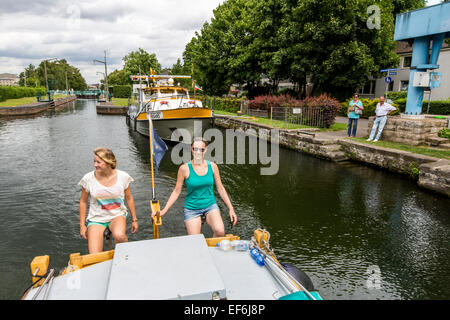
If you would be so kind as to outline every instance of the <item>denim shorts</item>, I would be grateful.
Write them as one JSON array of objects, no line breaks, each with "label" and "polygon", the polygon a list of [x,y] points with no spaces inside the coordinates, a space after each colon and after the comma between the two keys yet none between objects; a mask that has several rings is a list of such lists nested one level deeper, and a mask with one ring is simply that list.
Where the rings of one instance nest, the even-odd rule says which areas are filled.
[{"label": "denim shorts", "polygon": [[187,221],[200,216],[203,218],[201,219],[206,219],[206,215],[210,212],[214,210],[220,211],[219,207],[218,207],[217,203],[214,203],[214,204],[204,209],[197,209],[195,210],[184,208],[184,221]]}]

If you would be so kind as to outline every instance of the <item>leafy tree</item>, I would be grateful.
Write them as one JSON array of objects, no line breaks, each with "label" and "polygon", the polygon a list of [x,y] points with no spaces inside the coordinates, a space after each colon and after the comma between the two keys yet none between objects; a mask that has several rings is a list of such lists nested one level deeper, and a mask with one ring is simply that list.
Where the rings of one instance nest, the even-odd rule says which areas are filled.
[{"label": "leafy tree", "polygon": [[140,47],[137,51],[133,51],[121,59],[124,61],[124,71],[129,75],[135,75],[139,74],[139,70],[143,74],[149,74],[151,67],[156,73],[160,73],[161,67],[154,53],[150,54],[141,48]]},{"label": "leafy tree", "polygon": [[286,1],[283,10],[286,16],[279,34],[281,46],[275,58],[289,65],[290,78],[301,87],[305,85],[308,76],[314,84],[314,92],[327,92],[338,98],[348,96],[358,87],[363,85],[369,75],[376,74],[381,67],[388,67],[395,66],[398,62],[398,57],[394,52],[395,44],[393,40],[394,23],[392,13],[392,3],[384,0],[377,3],[380,9],[381,28],[369,28],[367,22],[369,16],[366,9],[374,2],[367,0],[304,0],[300,1]]},{"label": "leafy tree", "polygon": [[417,9],[422,8],[425,6],[426,2],[425,0],[392,0],[392,3],[394,7],[393,10],[394,19],[396,14],[398,14]]},{"label": "leafy tree", "polygon": [[[184,67],[195,66],[193,76],[203,87],[208,94],[222,94],[227,92],[230,85],[236,83],[245,85],[250,97],[260,94],[265,90],[275,92],[280,79],[289,79],[294,82],[298,92],[302,87],[304,96],[307,79],[314,83],[314,93],[327,92],[336,97],[345,97],[364,84],[370,75],[378,76],[378,69],[396,66],[400,58],[394,53],[395,45],[393,39],[395,14],[424,6],[424,0],[246,0],[228,0],[213,10],[213,17],[210,22],[205,22],[202,28],[186,46],[183,55]],[[375,27],[369,26],[370,14],[367,9],[372,5],[376,5],[380,10],[379,18],[381,23]],[[269,86],[264,87],[260,82],[263,75],[267,76],[270,80]]]},{"label": "leafy tree", "polygon": [[[192,69],[188,66],[190,65],[184,65],[181,63],[181,59],[177,59],[177,62],[174,64],[170,70],[169,74],[174,75],[191,75],[192,71]],[[194,79],[174,79],[175,84],[176,83],[180,83],[180,85],[186,88],[191,89],[192,87],[192,83]]]},{"label": "leafy tree", "polygon": [[[126,69],[118,69],[120,70],[115,70],[109,74],[108,75],[108,85],[126,85],[131,84],[131,79],[130,81],[129,74],[124,70]],[[101,83],[105,82],[101,79]]]},{"label": "leafy tree", "polygon": [[[49,85],[49,90],[66,90],[66,74],[67,76],[68,88],[76,90],[84,90],[88,87],[85,80],[78,69],[68,64],[65,59],[61,59],[61,60],[46,62],[47,74],[48,81]],[[36,69],[36,75],[39,83],[44,86],[46,82],[44,72],[44,62],[42,61]]]},{"label": "leafy tree", "polygon": [[25,78],[26,80],[26,86],[31,87],[35,87],[39,86],[39,83],[37,77],[36,69],[34,65],[33,64],[29,64],[29,66],[25,68],[25,71],[20,73],[19,78],[20,78],[19,83],[20,87],[25,85]]}]

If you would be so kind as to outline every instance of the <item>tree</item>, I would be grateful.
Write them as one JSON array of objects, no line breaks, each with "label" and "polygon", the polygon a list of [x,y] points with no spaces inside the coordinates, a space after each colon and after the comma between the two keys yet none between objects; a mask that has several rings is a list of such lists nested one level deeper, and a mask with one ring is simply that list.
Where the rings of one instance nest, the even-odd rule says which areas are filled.
[{"label": "tree", "polygon": [[[61,60],[46,62],[47,74],[48,81],[49,85],[49,90],[66,90],[66,73],[67,75],[67,80],[69,89],[80,90],[84,90],[88,87],[85,80],[78,69],[68,64],[65,59],[61,59]],[[36,69],[36,74],[38,81],[41,85],[45,85],[44,66],[44,62],[41,62]]]},{"label": "tree", "polygon": [[161,70],[161,66],[158,61],[154,53],[150,54],[141,48],[139,48],[138,51],[133,51],[121,59],[124,61],[124,66],[123,70],[129,75],[135,75],[139,74],[139,70],[143,74],[150,74],[150,67],[158,74]]},{"label": "tree", "polygon": [[19,78],[20,78],[19,83],[20,87],[25,85],[25,78],[26,80],[26,86],[31,87],[35,87],[39,86],[39,83],[37,77],[36,69],[34,65],[33,64],[29,64],[29,66],[25,68],[25,71],[20,73]]},{"label": "tree", "polygon": [[[126,69],[118,69],[120,70],[115,70],[112,72],[108,74],[108,85],[126,85],[131,84],[131,79],[130,81],[129,74],[124,70]],[[101,80],[102,84],[105,80]]]},{"label": "tree", "polygon": [[279,33],[280,41],[280,48],[276,56],[279,61],[285,61],[289,66],[290,78],[301,87],[305,85],[308,76],[314,84],[314,92],[326,92],[338,98],[346,97],[366,82],[368,76],[377,73],[380,68],[395,66],[398,62],[398,57],[394,52],[395,44],[393,40],[394,24],[392,12],[392,5],[389,1],[383,0],[378,2],[381,22],[380,28],[369,28],[367,22],[369,15],[366,10],[373,2],[368,0],[304,0],[299,2],[293,1],[286,1],[283,10],[286,15]]},{"label": "tree", "polygon": [[[195,77],[208,94],[222,94],[227,92],[230,85],[235,83],[244,84],[250,98],[266,90],[273,92],[277,90],[278,82],[282,79],[290,79],[298,90],[306,87],[307,78],[313,83],[315,93],[326,92],[337,98],[346,97],[364,84],[370,75],[379,76],[378,71],[383,68],[397,66],[399,59],[394,51],[395,45],[393,39],[395,14],[423,6],[424,0],[356,0],[229,0],[214,8],[212,22],[205,22],[200,32],[196,34],[186,46],[183,54],[184,66],[193,65]],[[381,23],[374,27],[367,22],[372,18],[368,10],[373,5],[377,6]],[[261,75],[267,75],[270,83],[267,87],[261,84]]]},{"label": "tree", "polygon": [[[189,66],[181,64],[181,59],[177,59],[177,61],[172,67],[169,74],[174,75],[191,75],[192,72]],[[174,79],[175,83],[179,82],[181,86],[187,88],[191,88],[192,86],[192,81],[196,79]]]}]

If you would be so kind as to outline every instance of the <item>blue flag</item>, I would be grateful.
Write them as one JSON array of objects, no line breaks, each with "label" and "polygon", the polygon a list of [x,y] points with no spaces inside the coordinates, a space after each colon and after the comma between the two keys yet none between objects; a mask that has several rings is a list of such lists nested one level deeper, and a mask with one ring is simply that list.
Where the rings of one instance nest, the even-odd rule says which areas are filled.
[{"label": "blue flag", "polygon": [[153,142],[152,140],[153,156],[154,166],[156,174],[158,174],[158,168],[161,161],[165,153],[168,149],[167,145],[166,144],[158,135],[152,124],[153,123],[150,123],[152,130],[152,134]]}]

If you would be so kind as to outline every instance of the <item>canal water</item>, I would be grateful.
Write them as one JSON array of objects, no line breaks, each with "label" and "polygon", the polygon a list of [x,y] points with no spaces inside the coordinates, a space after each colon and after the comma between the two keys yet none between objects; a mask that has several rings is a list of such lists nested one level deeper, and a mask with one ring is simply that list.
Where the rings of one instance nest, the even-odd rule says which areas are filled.
[{"label": "canal water", "polygon": [[[256,228],[266,228],[271,234],[271,243],[280,261],[295,265],[308,273],[315,286],[326,299],[450,299],[450,199],[418,189],[415,183],[401,176],[352,163],[338,164],[280,148],[280,162],[278,175],[260,176],[260,165],[220,164],[222,181],[230,196],[239,220],[235,227],[231,226],[226,207],[216,192],[219,203],[227,232],[248,240]],[[151,196],[151,181],[149,155],[149,140],[132,131],[127,125],[123,116],[96,115],[95,101],[80,100],[71,108],[30,118],[0,120],[0,214],[1,220],[0,245],[0,299],[19,299],[31,282],[29,264],[36,255],[50,255],[51,266],[60,271],[67,265],[69,254],[74,252],[87,253],[87,242],[79,236],[78,207],[80,188],[77,184],[83,175],[93,169],[93,148],[105,145],[114,151],[118,160],[118,168],[127,172],[135,179],[131,186],[139,220],[139,232],[130,235],[130,220],[128,224],[129,241],[152,239],[152,226],[149,216],[149,200]],[[169,150],[162,161],[159,174],[156,178],[157,198],[165,204],[175,184],[178,166],[172,163]],[[160,233],[161,237],[186,235],[182,211],[185,193],[185,187],[180,198],[164,218]],[[207,237],[213,235],[205,225],[204,232]]]}]

